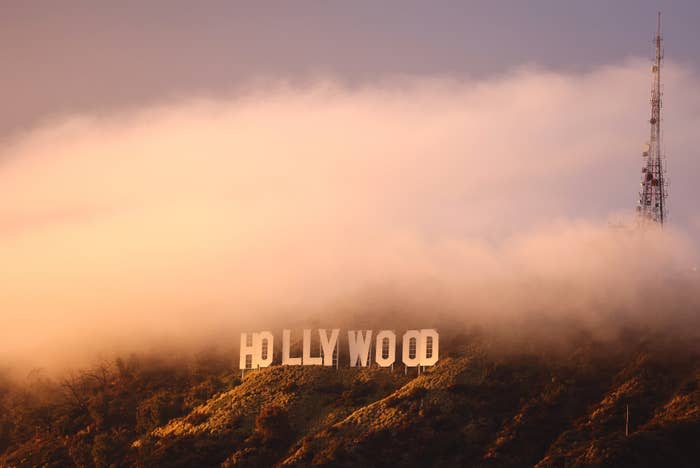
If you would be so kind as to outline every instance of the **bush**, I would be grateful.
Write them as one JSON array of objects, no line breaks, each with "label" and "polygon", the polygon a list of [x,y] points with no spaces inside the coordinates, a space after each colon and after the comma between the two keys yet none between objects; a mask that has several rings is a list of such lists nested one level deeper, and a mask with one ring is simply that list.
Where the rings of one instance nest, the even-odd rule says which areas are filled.
[{"label": "bush", "polygon": [[124,454],[124,450],[128,447],[128,439],[124,431],[113,430],[113,431],[97,434],[94,438],[91,451],[92,459],[95,467],[104,467],[111,466],[113,462],[122,459]]},{"label": "bush", "polygon": [[256,419],[254,429],[254,434],[263,444],[268,445],[284,441],[288,439],[292,434],[291,427],[289,423],[288,412],[286,409],[276,405],[269,405],[262,407]]},{"label": "bush", "polygon": [[136,423],[136,430],[140,433],[146,433],[159,426],[164,424],[181,413],[181,399],[176,395],[165,390],[160,390],[149,398],[144,400],[138,404],[137,408]]}]

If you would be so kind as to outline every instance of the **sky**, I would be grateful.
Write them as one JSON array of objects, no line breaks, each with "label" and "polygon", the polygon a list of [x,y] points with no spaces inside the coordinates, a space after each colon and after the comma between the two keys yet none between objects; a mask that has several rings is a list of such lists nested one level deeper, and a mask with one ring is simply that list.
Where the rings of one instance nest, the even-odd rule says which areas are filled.
[{"label": "sky", "polygon": [[[467,322],[556,313],[596,327],[624,317],[639,321],[686,316],[698,310],[697,276],[700,227],[697,130],[700,126],[700,63],[695,48],[700,7],[690,2],[434,2],[279,2],[267,7],[230,2],[66,2],[41,5],[4,1],[0,6],[1,103],[0,124],[0,357],[7,360],[92,355],[102,348],[122,349],[162,339],[187,342],[210,333],[293,321],[303,311],[325,317],[366,306],[381,308],[362,292],[381,290],[396,301],[386,307],[455,314]],[[662,232],[631,229],[642,167],[641,149],[648,136],[651,42],[658,7],[664,10],[664,147],[668,160],[670,222]],[[659,313],[660,303],[675,314]]]},{"label": "sky", "polygon": [[0,3],[0,55],[2,62],[0,97],[4,110],[0,116],[0,136],[70,112],[104,112],[162,102],[175,96],[222,93],[249,84],[253,78],[273,78],[302,82],[324,74],[351,84],[365,83],[396,74],[465,77],[482,77],[506,72],[517,65],[532,64],[556,70],[585,70],[599,65],[615,63],[629,57],[650,57],[656,10],[663,10],[668,59],[698,66],[700,6],[694,0],[651,1],[647,0],[595,1],[582,2],[549,0],[519,1],[355,1],[249,2],[158,0],[97,3],[91,1],[35,2],[4,0]]}]

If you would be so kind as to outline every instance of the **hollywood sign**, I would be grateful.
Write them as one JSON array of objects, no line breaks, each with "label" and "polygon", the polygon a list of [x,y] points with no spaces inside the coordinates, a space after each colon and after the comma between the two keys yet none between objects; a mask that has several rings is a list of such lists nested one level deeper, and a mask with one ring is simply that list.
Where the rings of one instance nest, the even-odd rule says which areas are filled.
[{"label": "hollywood sign", "polygon": [[[312,329],[303,329],[301,355],[292,356],[292,330],[284,329],[282,335],[281,364],[289,366],[338,366],[340,353],[340,329],[318,329],[317,352],[312,352]],[[360,331],[350,330],[347,334],[349,363],[350,367],[368,367],[373,357],[376,364],[381,367],[390,367],[396,362],[397,336],[392,330],[381,330],[376,335],[372,346],[373,330]],[[439,334],[433,329],[422,329],[420,330],[408,330],[402,336],[401,360],[406,367],[433,366],[439,359]],[[240,350],[240,369],[264,368],[272,365],[275,358],[274,348],[275,342],[273,333],[266,331],[252,333],[241,333]]]}]

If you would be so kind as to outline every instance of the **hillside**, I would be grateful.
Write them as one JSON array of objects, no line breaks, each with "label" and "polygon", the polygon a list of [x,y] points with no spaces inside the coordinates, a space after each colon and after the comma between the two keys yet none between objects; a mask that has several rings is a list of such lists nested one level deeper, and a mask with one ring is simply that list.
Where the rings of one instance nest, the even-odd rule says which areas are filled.
[{"label": "hillside", "polygon": [[[696,341],[630,332],[615,341],[601,342],[584,335],[566,348],[497,350],[480,337],[457,335],[445,344],[440,362],[419,377],[415,369],[379,369],[273,367],[249,372],[242,378],[223,355],[211,353],[187,360],[167,360],[141,357],[121,360],[57,381],[37,377],[25,385],[3,383],[0,441],[1,466],[303,466],[312,464],[386,466],[696,466],[700,420],[700,344]],[[630,435],[625,437],[625,413],[629,405]]]}]

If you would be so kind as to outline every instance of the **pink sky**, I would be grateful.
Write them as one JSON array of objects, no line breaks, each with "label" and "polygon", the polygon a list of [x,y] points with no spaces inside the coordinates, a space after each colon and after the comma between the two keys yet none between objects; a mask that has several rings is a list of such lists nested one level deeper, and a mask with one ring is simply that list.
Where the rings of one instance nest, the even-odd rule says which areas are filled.
[{"label": "pink sky", "polygon": [[[465,319],[527,313],[532,307],[570,314],[595,321],[617,306],[633,311],[640,306],[638,292],[657,276],[648,274],[650,264],[669,274],[687,274],[697,267],[698,210],[694,203],[676,211],[684,191],[693,193],[698,164],[693,152],[700,115],[700,82],[693,70],[670,63],[665,74],[669,88],[684,91],[683,96],[669,93],[666,140],[672,177],[671,225],[665,234],[651,233],[648,240],[609,229],[606,222],[632,214],[641,158],[636,156],[647,133],[644,118],[648,85],[646,62],[630,61],[584,73],[560,73],[527,67],[492,79],[404,78],[351,89],[328,79],[303,88],[268,82],[251,85],[248,92],[213,98],[176,99],[167,104],[105,115],[86,114],[57,119],[12,138],[2,151],[0,174],[0,299],[4,322],[0,335],[5,353],[13,359],[46,353],[59,357],[166,336],[186,341],[211,328],[238,328],[293,309],[315,314],[335,313],[328,306],[370,285],[391,284],[419,296],[424,285],[436,285],[444,309],[458,309]],[[663,239],[662,247],[649,248],[650,239]],[[684,171],[693,184],[683,186]]]}]

